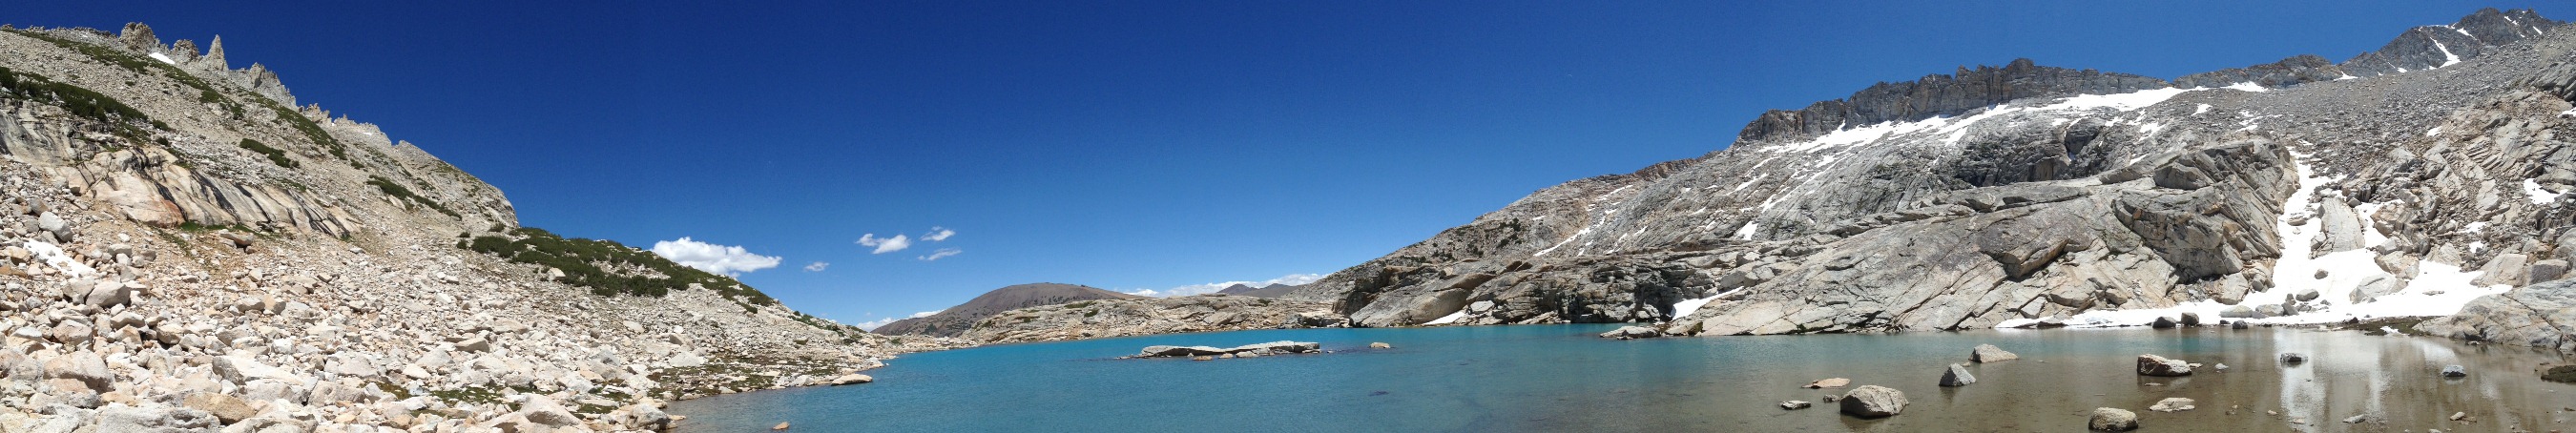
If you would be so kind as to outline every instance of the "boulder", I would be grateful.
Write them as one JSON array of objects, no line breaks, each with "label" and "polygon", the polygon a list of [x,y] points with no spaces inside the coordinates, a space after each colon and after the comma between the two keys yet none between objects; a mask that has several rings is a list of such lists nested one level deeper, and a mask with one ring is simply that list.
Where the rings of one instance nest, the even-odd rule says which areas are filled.
[{"label": "boulder", "polygon": [[2189,363],[2182,360],[2170,359],[2153,354],[2143,354],[2137,357],[2137,374],[2148,376],[2161,376],[2166,377],[2191,375],[2192,367]]},{"label": "boulder", "polygon": [[48,360],[43,365],[44,379],[68,379],[84,385],[93,392],[105,392],[113,390],[115,376],[101,357],[94,353],[84,350],[76,350],[71,353]]},{"label": "boulder", "polygon": [[2088,423],[2088,428],[2093,431],[2120,432],[2133,431],[2138,429],[2137,415],[2133,412],[2121,409],[2104,407],[2093,410]]},{"label": "boulder", "polygon": [[299,378],[287,371],[266,365],[248,356],[237,355],[215,357],[213,361],[213,369],[217,376],[237,384],[242,384],[259,379],[274,379],[292,382],[300,382]]},{"label": "boulder", "polygon": [[2200,326],[2202,323],[2200,315],[2194,312],[2184,312],[2180,314],[2179,326],[2192,327]]},{"label": "boulder", "polygon": [[2449,377],[2453,378],[2464,377],[2468,375],[2464,367],[2460,365],[2449,365],[2442,368],[2439,374],[2444,377]]},{"label": "boulder", "polygon": [[1982,363],[2014,360],[2018,359],[2018,355],[1990,344],[1981,344],[1972,348],[1970,359],[1975,362]]},{"label": "boulder", "polygon": [[552,398],[541,395],[531,395],[515,414],[533,423],[553,427],[563,427],[577,425],[582,423],[581,418],[574,414]]},{"label": "boulder", "polygon": [[1320,343],[1312,342],[1277,341],[1265,343],[1260,343],[1235,347],[1225,350],[1226,353],[1232,353],[1240,356],[1248,353],[1262,355],[1305,353],[1314,353],[1320,351]]},{"label": "boulder", "polygon": [[1390,349],[1393,347],[1391,344],[1382,342],[1372,342],[1367,346],[1371,349]]},{"label": "boulder", "polygon": [[2499,294],[2483,296],[2468,303],[2456,314],[2427,320],[2418,324],[2415,329],[2428,334],[2460,339],[2533,346],[2565,352],[2576,351],[2576,278],[2535,284]]},{"label": "boulder", "polygon": [[1653,338],[1662,336],[1661,332],[1655,329],[1641,326],[1624,326],[1617,329],[1599,334],[1600,338],[1606,338],[1624,340],[1644,338]]},{"label": "boulder", "polygon": [[130,303],[138,287],[132,283],[104,282],[96,285],[84,297],[84,304],[101,308],[105,308]]},{"label": "boulder", "polygon": [[231,424],[256,415],[257,411],[246,401],[238,397],[216,392],[194,392],[187,395],[182,401],[182,407],[203,411],[213,415],[226,424]]},{"label": "boulder", "polygon": [[2169,317],[2157,317],[2150,325],[2155,329],[2171,329],[2177,327],[2177,322]]},{"label": "boulder", "polygon": [[1902,392],[1894,389],[1873,385],[1865,385],[1843,395],[1839,402],[1841,413],[1862,418],[1882,418],[1899,414],[1908,403]]},{"label": "boulder", "polygon": [[2553,365],[2538,369],[2542,379],[2546,381],[2568,383],[2576,383],[2576,365]]},{"label": "boulder", "polygon": [[2195,409],[2195,400],[2187,398],[2174,397],[2160,400],[2148,409],[2160,412],[2175,412]]},{"label": "boulder", "polygon": [[871,376],[863,374],[851,373],[834,378],[829,384],[836,386],[870,383],[874,381]]},{"label": "boulder", "polygon": [[1143,358],[1160,357],[1180,357],[1204,355],[1216,355],[1228,353],[1225,349],[1208,346],[1169,346],[1159,345],[1145,347],[1135,357]]},{"label": "boulder", "polygon": [[673,355],[667,362],[667,365],[674,368],[680,368],[695,367],[705,365],[709,360],[694,352],[684,351]]},{"label": "boulder", "polygon": [[1849,385],[1852,380],[1845,378],[1828,378],[1814,381],[1809,384],[1804,386],[1804,388],[1814,389],[1831,388],[1841,388]]},{"label": "boulder", "polygon": [[2237,330],[2242,330],[2249,329],[2249,322],[2242,320],[2229,322],[2230,329]]},{"label": "boulder", "polygon": [[1950,364],[1941,377],[1939,385],[1945,387],[1952,387],[1963,386],[1975,383],[1977,381],[1975,377],[1968,372],[1964,364]]},{"label": "boulder", "polygon": [[2507,253],[2498,255],[2487,262],[2479,277],[2472,281],[2473,285],[2484,286],[2492,285],[2523,286],[2529,284],[2531,267],[2527,256],[2520,254]]},{"label": "boulder", "polygon": [[2303,363],[2308,359],[2307,356],[2301,353],[2293,352],[2288,352],[2278,355],[2278,360],[2283,363],[2292,364]]},{"label": "boulder", "polygon": [[2528,279],[2530,283],[2535,284],[2553,281],[2566,277],[2571,263],[2564,259],[2547,259],[2531,263]]},{"label": "boulder", "polygon": [[2220,317],[2225,318],[2236,318],[2240,319],[2247,318],[2258,318],[2256,312],[2253,308],[2242,305],[2236,305],[2221,311]]},{"label": "boulder", "polygon": [[150,407],[134,407],[119,403],[100,408],[97,413],[97,432],[168,432],[213,431],[221,426],[217,417],[204,411],[155,405]]}]

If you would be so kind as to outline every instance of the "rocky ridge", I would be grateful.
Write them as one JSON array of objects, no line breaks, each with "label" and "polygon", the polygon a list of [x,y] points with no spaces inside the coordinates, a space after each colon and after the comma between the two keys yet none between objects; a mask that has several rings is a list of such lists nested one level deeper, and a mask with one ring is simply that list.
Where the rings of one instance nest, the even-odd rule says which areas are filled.
[{"label": "rocky ridge", "polygon": [[2425,305],[2454,305],[2565,273],[2561,250],[2576,239],[2562,195],[2576,186],[2576,153],[2554,134],[2570,126],[2576,37],[2530,11],[2481,10],[2453,24],[2411,29],[2379,51],[2336,65],[2308,55],[2272,65],[2191,75],[2171,83],[2151,78],[2038,66],[2025,61],[1873,87],[1846,99],[1763,115],[1724,151],[1545,189],[1434,237],[1326,277],[1281,299],[1326,303],[1359,326],[1589,322],[1658,322],[1666,335],[1711,335],[1969,329],[2047,320],[2078,325],[2142,325],[2165,314],[2124,314],[2120,311],[2189,312],[2212,318],[2240,308],[2262,320],[2328,320],[2365,315],[2421,315]]},{"label": "rocky ridge", "polygon": [[[712,393],[834,382],[901,352],[963,346],[943,338],[887,339],[795,312],[725,278],[649,296],[595,294],[609,289],[564,271],[604,262],[551,266],[475,252],[466,239],[528,237],[501,191],[374,127],[296,101],[266,66],[232,70],[217,38],[201,53],[192,41],[163,45],[146,25],[132,24],[116,35],[88,29],[0,28],[0,191],[0,333],[0,431],[616,431],[666,428],[660,402]],[[674,281],[630,264],[595,270],[623,281]]]},{"label": "rocky ridge", "polygon": [[984,319],[1009,310],[1090,300],[1138,299],[1143,297],[1078,285],[1047,283],[1036,283],[1009,286],[987,292],[965,303],[926,317],[918,317],[899,320],[874,329],[872,333],[884,335],[925,335],[943,337],[959,336]]},{"label": "rocky ridge", "polygon": [[1323,303],[1213,294],[1164,298],[1092,300],[1011,310],[985,318],[959,336],[965,340],[990,344],[1051,341],[1173,333],[1311,327],[1337,327],[1347,325],[1348,320]]}]

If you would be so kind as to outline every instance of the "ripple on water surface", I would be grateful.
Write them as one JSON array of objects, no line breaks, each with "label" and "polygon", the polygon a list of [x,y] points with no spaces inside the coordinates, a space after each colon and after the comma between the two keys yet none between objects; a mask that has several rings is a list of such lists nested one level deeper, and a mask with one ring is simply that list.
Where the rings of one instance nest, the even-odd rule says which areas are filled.
[{"label": "ripple on water surface", "polygon": [[[1698,431],[2080,431],[2091,408],[2116,407],[2136,411],[2146,429],[2173,431],[2462,431],[2553,430],[2576,415],[2576,386],[2538,381],[2531,368],[2558,356],[2521,348],[2463,345],[2442,339],[2280,329],[2163,331],[2132,329],[1683,338],[1618,341],[1591,337],[1615,325],[1278,330],[1170,335],[1000,346],[907,355],[876,371],[874,384],[753,392],[672,403],[685,432],[752,432],[790,421],[796,431]],[[1148,345],[1238,345],[1281,340],[1315,341],[1338,353],[1208,361],[1112,359]],[[1842,417],[1821,398],[1832,391],[1798,387],[1826,376],[1899,389],[1912,401],[1901,415],[1878,421]],[[1946,364],[1964,362],[1972,345],[1989,343],[2019,353],[2022,360],[1969,366],[1978,383],[1953,389],[1936,386]],[[2174,379],[2135,376],[2134,357],[2142,352],[2231,368]],[[2196,399],[2198,409],[2173,414],[2145,410],[2168,396]],[[2468,366],[2470,377],[2444,380],[2437,371],[2450,363]],[[1775,405],[1783,400],[1815,400],[1817,408],[1785,412]],[[2274,359],[2281,352],[2307,353],[2307,363],[2284,365]],[[2340,422],[2358,413],[2372,416],[2361,425]],[[1366,350],[1369,342],[1391,342],[1395,349]],[[2469,423],[2447,420],[2453,412],[2467,412]]]}]

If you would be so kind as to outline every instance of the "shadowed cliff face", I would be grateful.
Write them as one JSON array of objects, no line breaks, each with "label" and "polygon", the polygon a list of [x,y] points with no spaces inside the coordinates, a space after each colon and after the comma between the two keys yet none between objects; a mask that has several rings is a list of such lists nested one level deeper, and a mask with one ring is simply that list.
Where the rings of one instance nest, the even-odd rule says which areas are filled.
[{"label": "shadowed cliff face", "polygon": [[[2557,196],[2576,184],[2576,155],[2555,135],[2567,128],[2570,35],[2531,12],[2482,10],[2457,24],[2410,29],[2373,58],[2410,66],[2401,74],[2303,55],[2275,64],[2186,76],[2178,88],[2150,78],[2015,63],[1875,86],[1846,99],[1766,114],[1725,150],[1628,174],[1582,179],[1543,190],[1426,240],[1327,277],[1283,298],[1331,303],[1359,326],[1581,322],[1660,322],[1667,333],[1751,334],[1984,328],[2009,320],[2191,305],[2231,305],[2282,313],[2373,309],[2377,297],[2512,287],[2562,268],[2571,223]],[[2460,61],[2426,65],[2411,39],[2440,40]],[[2424,29],[2476,36],[2477,49],[2466,49]]]}]

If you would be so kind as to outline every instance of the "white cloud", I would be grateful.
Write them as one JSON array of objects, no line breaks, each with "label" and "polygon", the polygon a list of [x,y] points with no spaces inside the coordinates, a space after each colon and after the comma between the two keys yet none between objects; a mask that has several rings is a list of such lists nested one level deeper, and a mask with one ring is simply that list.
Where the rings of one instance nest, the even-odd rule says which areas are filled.
[{"label": "white cloud", "polygon": [[898,234],[890,238],[878,238],[871,233],[864,235],[857,243],[864,246],[875,247],[872,254],[880,254],[898,251],[908,248],[911,244],[910,239],[905,235]]},{"label": "white cloud", "polygon": [[804,270],[810,272],[820,272],[826,270],[830,264],[826,262],[821,262],[817,261],[803,267]]},{"label": "white cloud", "polygon": [[962,253],[962,250],[955,248],[943,248],[932,252],[934,253],[924,256],[919,256],[918,259],[924,261],[935,261],[944,258]]},{"label": "white cloud", "polygon": [[[906,318],[900,318],[889,317],[877,320],[858,323],[853,325],[864,330],[872,331],[878,328]],[[939,311],[916,312],[907,318],[918,318],[931,316],[940,313]]]},{"label": "white cloud", "polygon": [[744,247],[719,245],[695,241],[687,236],[674,241],[657,241],[651,249],[653,253],[683,265],[710,272],[731,275],[775,267],[779,264],[781,258],[774,256],[763,256],[748,252]]},{"label": "white cloud", "polygon": [[1133,295],[1156,297],[1165,297],[1184,296],[1213,293],[1238,284],[1260,288],[1280,284],[1300,285],[1310,283],[1324,277],[1320,274],[1292,274],[1264,281],[1231,281],[1181,286],[1159,291],[1147,289],[1124,292]]},{"label": "white cloud", "polygon": [[932,242],[938,242],[946,240],[955,234],[955,231],[936,226],[930,229],[929,233],[924,234],[920,239]]}]

